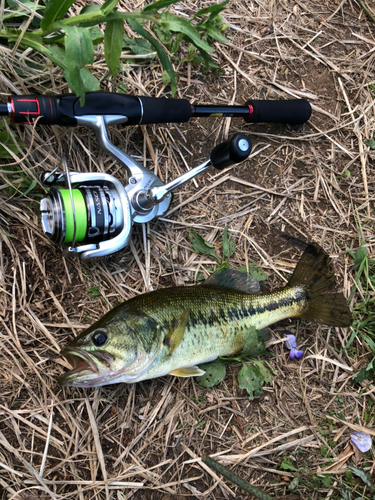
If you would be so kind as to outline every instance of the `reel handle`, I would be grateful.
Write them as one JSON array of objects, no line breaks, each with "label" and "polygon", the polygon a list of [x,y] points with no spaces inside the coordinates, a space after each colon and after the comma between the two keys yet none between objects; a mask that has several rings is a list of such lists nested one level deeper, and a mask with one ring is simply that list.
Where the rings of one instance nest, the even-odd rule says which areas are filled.
[{"label": "reel handle", "polygon": [[243,161],[248,157],[251,151],[251,143],[248,137],[241,133],[236,133],[231,139],[216,146],[212,151],[209,160],[194,168],[165,185],[155,187],[138,196],[138,202],[145,207],[148,205],[159,203],[165,199],[172,191],[206,170],[213,165],[218,171]]}]

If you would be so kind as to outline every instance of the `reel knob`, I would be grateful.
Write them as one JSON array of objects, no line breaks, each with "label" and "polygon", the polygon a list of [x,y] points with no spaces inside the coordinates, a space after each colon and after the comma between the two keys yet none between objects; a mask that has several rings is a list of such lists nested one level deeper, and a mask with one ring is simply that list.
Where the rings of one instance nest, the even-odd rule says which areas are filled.
[{"label": "reel knob", "polygon": [[212,164],[216,169],[221,170],[243,161],[249,156],[252,147],[249,138],[245,135],[241,133],[236,133],[231,139],[218,145],[212,150],[210,158]]}]

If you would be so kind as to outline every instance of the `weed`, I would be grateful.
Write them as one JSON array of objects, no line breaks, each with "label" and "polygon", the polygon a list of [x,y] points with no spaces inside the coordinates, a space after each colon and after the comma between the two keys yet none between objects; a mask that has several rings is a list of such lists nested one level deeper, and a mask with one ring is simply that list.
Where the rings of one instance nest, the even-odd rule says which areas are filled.
[{"label": "weed", "polygon": [[[28,176],[14,161],[7,165],[3,162],[0,172],[5,183],[4,185],[0,186],[0,190],[4,190],[9,196],[15,196],[16,198],[26,196],[36,187],[37,181],[28,177]],[[24,146],[11,132],[3,129],[3,125],[0,125],[0,160],[14,160],[17,156]]]},{"label": "weed", "polygon": [[354,381],[359,383],[366,379],[370,379],[375,372],[375,259],[369,256],[367,248],[362,237],[363,242],[354,253],[348,250],[349,254],[353,259],[356,272],[355,282],[351,294],[351,299],[358,290],[359,297],[353,310],[353,315],[352,334],[345,348],[347,349],[357,336],[366,342],[372,354],[371,358],[366,366],[359,371],[353,378]]},{"label": "weed", "polygon": [[98,296],[100,296],[99,286],[94,286],[90,288],[87,288],[87,292],[90,298],[94,298]]},{"label": "weed", "polygon": [[[191,231],[189,235],[193,249],[196,253],[210,256],[214,258],[219,264],[216,270],[227,268],[229,259],[236,251],[236,241],[228,235],[228,225],[224,229],[222,239],[222,249],[223,259],[218,255],[215,249],[214,245],[203,239],[198,233]],[[238,270],[249,274],[258,281],[264,281],[268,279],[266,273],[254,263],[249,263],[247,270],[245,265]],[[204,279],[202,276],[197,279]]]},{"label": "weed", "polygon": [[[199,10],[189,20],[168,12],[167,8],[179,0],[160,0],[148,5],[139,12],[125,12],[117,10],[118,0],[107,0],[101,5],[85,5],[78,15],[67,17],[67,12],[75,0],[49,0],[46,6],[38,5],[28,31],[22,33],[21,29],[30,16],[29,12],[20,4],[5,0],[7,7],[7,14],[3,17],[4,29],[0,29],[0,38],[5,39],[10,45],[17,44],[24,48],[30,48],[46,57],[63,70],[66,81],[73,92],[80,97],[83,106],[86,92],[100,90],[99,82],[89,68],[94,64],[94,55],[97,44],[103,42],[105,60],[109,70],[108,75],[117,76],[121,68],[121,53],[124,48],[130,49],[135,55],[149,54],[151,59],[157,55],[164,69],[162,79],[164,84],[171,84],[172,96],[177,90],[176,76],[172,63],[172,59],[178,60],[175,55],[182,42],[188,43],[188,60],[209,67],[218,68],[210,53],[214,53],[213,42],[227,43],[222,33],[227,29],[220,14],[229,0]],[[129,38],[125,33],[124,22],[128,23],[132,30],[141,37]],[[14,30],[14,25],[20,27]]]}]

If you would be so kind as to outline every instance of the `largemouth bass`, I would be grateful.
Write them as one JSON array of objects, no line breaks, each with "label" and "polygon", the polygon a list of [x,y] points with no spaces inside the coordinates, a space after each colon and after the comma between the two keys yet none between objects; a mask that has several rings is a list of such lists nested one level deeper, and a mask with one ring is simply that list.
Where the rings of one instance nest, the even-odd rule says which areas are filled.
[{"label": "largemouth bass", "polygon": [[67,347],[60,352],[74,368],[57,379],[62,386],[93,387],[122,382],[132,383],[169,374],[186,377],[205,374],[197,365],[214,360],[219,356],[226,356],[238,353],[243,349],[246,331],[253,327],[260,330],[282,319],[291,318],[311,319],[325,325],[345,327],[351,325],[351,314],[344,296],[339,293],[326,293],[336,285],[330,258],[319,245],[312,243],[307,246],[286,287],[270,293],[259,293],[259,283],[240,271],[226,269],[215,272],[203,285],[188,287],[174,287],[151,292],[131,299],[119,305],[82,333]]}]

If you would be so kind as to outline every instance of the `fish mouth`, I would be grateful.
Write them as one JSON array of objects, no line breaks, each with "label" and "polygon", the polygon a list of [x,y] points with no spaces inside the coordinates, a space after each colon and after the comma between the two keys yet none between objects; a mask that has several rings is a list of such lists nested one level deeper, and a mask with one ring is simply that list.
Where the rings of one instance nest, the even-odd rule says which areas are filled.
[{"label": "fish mouth", "polygon": [[95,351],[88,353],[84,349],[68,347],[63,349],[60,353],[68,362],[73,368],[58,378],[57,382],[62,386],[89,387],[95,387],[102,384],[103,379],[112,368],[113,357],[108,354]]}]

